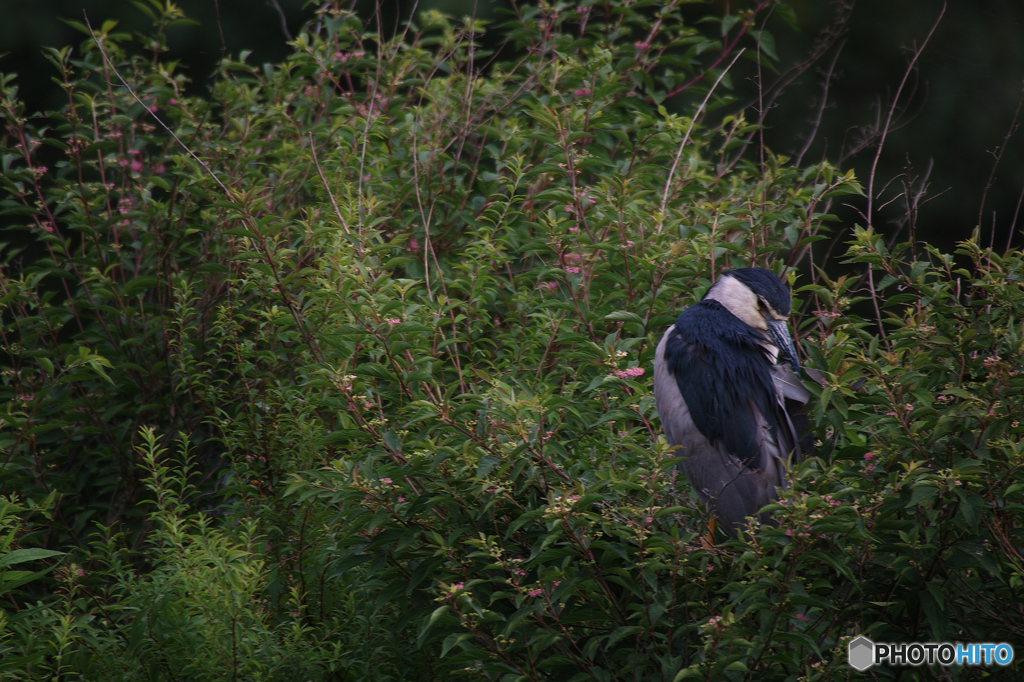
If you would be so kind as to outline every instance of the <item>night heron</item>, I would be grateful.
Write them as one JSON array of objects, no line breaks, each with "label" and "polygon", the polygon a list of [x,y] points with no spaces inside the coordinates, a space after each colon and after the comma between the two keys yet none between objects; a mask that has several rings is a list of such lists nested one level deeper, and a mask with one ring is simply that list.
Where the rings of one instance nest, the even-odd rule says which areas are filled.
[{"label": "night heron", "polygon": [[[683,311],[657,344],[654,368],[654,395],[663,430],[681,469],[712,512],[712,534],[715,517],[732,533],[787,487],[786,474],[791,463],[801,459],[801,437],[808,421],[799,411],[811,396],[798,379],[799,363],[787,323],[791,307],[789,290],[773,272],[759,268],[741,268],[723,273],[701,301]],[[761,522],[770,521],[766,513]]]}]

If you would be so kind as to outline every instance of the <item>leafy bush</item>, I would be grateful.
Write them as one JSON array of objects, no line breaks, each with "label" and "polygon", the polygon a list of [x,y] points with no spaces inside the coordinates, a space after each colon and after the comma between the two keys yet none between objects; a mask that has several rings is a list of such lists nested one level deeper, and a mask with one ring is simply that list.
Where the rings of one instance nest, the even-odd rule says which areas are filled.
[{"label": "leafy bush", "polygon": [[[714,21],[721,37],[703,33],[680,5],[648,10],[635,3],[605,7],[524,7],[504,29],[517,57],[490,54],[477,44],[487,26],[430,13],[388,40],[337,6],[323,8],[284,64],[260,68],[225,60],[208,98],[191,95],[175,65],[161,61],[164,28],[184,20],[172,5],[161,6],[142,55],[108,23],[75,50],[49,52],[69,95],[69,107],[36,121],[21,110],[11,76],[4,79],[4,208],[30,243],[8,250],[3,275],[3,491],[55,503],[51,522],[22,514],[11,539],[72,553],[55,582],[19,591],[0,630],[5,680],[74,674],[97,679],[587,679],[845,679],[845,642],[863,632],[879,640],[1015,641],[1021,633],[1021,399],[1021,256],[980,250],[974,239],[956,257],[904,244],[889,250],[873,231],[857,229],[846,260],[883,274],[873,295],[883,321],[858,316],[861,279],[810,267],[813,244],[827,236],[831,198],[860,193],[855,178],[824,163],[801,169],[753,143],[756,129],[726,95],[736,57],[772,58],[764,4]],[[771,266],[793,285],[807,363],[825,376],[812,416],[819,445],[777,507],[780,523],[709,548],[700,544],[703,508],[676,477],[660,434],[649,381],[656,337],[728,267]],[[914,680],[927,670],[877,671]],[[954,677],[973,680],[984,671],[963,668]],[[669,97],[693,97],[671,112]]]}]

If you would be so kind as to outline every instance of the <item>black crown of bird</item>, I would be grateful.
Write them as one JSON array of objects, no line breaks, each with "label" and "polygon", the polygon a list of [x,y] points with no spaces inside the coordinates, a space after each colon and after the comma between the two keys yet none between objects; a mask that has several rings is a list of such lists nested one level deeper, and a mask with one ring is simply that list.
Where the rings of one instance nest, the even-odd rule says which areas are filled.
[{"label": "black crown of bird", "polygon": [[[801,411],[811,396],[799,379],[800,366],[787,324],[791,308],[790,292],[778,276],[768,269],[744,268],[724,272],[700,301],[684,310],[658,343],[655,359],[654,390],[657,408],[665,435],[679,466],[712,513],[712,531],[716,518],[732,533],[788,486],[786,475],[791,463],[798,461],[810,443],[801,440],[808,423]],[[768,514],[760,515],[762,523],[771,523]]]}]

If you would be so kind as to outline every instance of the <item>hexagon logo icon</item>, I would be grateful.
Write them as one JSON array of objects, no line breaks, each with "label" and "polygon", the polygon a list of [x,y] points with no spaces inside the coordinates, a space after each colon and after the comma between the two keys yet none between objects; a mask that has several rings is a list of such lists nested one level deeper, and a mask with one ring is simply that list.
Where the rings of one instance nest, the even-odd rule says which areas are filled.
[{"label": "hexagon logo icon", "polygon": [[873,655],[874,645],[872,641],[863,636],[859,636],[848,643],[848,656],[849,664],[855,669],[859,671],[863,671],[870,667],[873,663]]}]

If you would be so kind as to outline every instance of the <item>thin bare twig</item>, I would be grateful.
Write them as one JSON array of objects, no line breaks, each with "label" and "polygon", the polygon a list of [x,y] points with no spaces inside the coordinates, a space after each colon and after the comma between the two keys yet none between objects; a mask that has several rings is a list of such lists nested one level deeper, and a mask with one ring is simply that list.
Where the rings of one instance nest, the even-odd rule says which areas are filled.
[{"label": "thin bare twig", "polygon": [[657,234],[661,234],[664,223],[667,200],[673,177],[684,149],[688,141],[697,120],[700,116],[720,82],[744,52],[746,48],[742,48],[736,55],[732,61],[720,74],[693,116],[675,157],[666,182],[660,209],[660,215]]},{"label": "thin bare twig", "polygon": [[922,177],[917,180],[908,176],[909,184],[905,185],[904,193],[907,206],[906,217],[912,253],[916,256],[916,228],[919,211],[928,188],[928,181],[934,165],[934,159],[929,157],[928,164]]},{"label": "thin bare twig", "polygon": [[[374,103],[376,102],[379,84],[383,73],[382,65],[383,51],[385,47],[381,23],[381,2],[377,1],[375,13],[378,27],[377,66],[370,98],[366,107],[365,124],[362,139],[362,147],[360,155],[359,170],[357,182],[357,196],[358,208],[361,216],[363,207],[362,194],[364,173],[369,130],[373,116]],[[362,227],[359,234],[362,235]]]},{"label": "thin bare twig", "polygon": [[1004,253],[1009,251],[1014,231],[1016,225],[1022,202],[1024,199],[1024,185],[1018,198],[1018,200],[1013,217],[1010,225],[1005,249]]},{"label": "thin bare twig", "polygon": [[151,111],[146,103],[142,101],[130,85],[125,80],[110,59],[94,33],[87,15],[83,12],[87,28],[93,41],[107,65],[132,97],[149,112],[150,116],[157,121],[160,125],[204,170],[210,174],[228,198],[234,203],[235,198],[229,189],[218,177],[209,166],[190,149],[155,112]]},{"label": "thin bare twig", "polygon": [[[225,60],[227,53],[227,48],[220,16],[219,0],[214,0],[216,21],[221,44],[221,61]],[[90,31],[91,33],[91,26]]]},{"label": "thin bare twig", "polygon": [[762,71],[761,67],[762,59],[761,55],[762,35],[768,19],[774,10],[773,6],[766,17],[758,33],[757,45],[756,47],[757,51],[755,60],[757,76],[757,100],[759,147],[759,157],[760,169],[762,177],[765,175],[765,154],[764,131],[764,121],[766,117],[766,112],[764,102],[764,95]]},{"label": "thin bare twig", "polygon": [[[994,181],[997,168],[1012,136],[1016,131],[1018,127],[1017,122],[1024,96],[1024,87],[1022,87],[1014,113],[1007,131],[1002,141],[994,155],[995,159],[981,197],[977,225],[980,230],[984,208],[988,193]],[[993,232],[992,239],[994,242],[994,233],[995,225],[993,225]]]},{"label": "thin bare twig", "polygon": [[[82,12],[91,37],[106,64],[136,102],[140,104],[160,125],[214,180],[231,203],[238,207],[242,214],[242,220],[253,232],[257,233],[252,216],[247,208],[220,179],[215,172],[184,143],[140,98],[120,73],[97,38],[86,13]],[[286,294],[276,267],[273,267],[274,276],[286,306],[291,314],[296,326],[308,341],[311,350],[319,361],[320,352],[309,331],[298,312],[291,297]],[[264,246],[264,250],[269,260],[269,251]]]},{"label": "thin bare twig", "polygon": [[[309,133],[310,148],[317,171],[325,189],[327,192],[340,223],[347,235],[352,235],[341,213],[338,205],[320,165],[317,156],[312,132]],[[362,257],[362,251],[360,245],[356,242],[355,247],[357,253],[360,258]]]},{"label": "thin bare twig", "polygon": [[[866,221],[868,229],[872,229],[872,219],[874,195],[874,184],[877,167],[884,145],[887,134],[889,130],[902,92],[917,62],[942,19],[946,10],[946,4],[945,0],[938,16],[920,47],[916,49],[893,98],[892,103],[887,114],[886,120],[881,129],[875,156],[872,163],[868,181]],[[872,264],[868,263],[868,280],[871,297],[881,338],[886,340],[877,294],[875,289]]]},{"label": "thin bare twig", "polygon": [[866,216],[866,221],[869,229],[872,225],[872,215],[874,195],[873,190],[876,172],[887,134],[890,128],[902,92],[914,67],[937,28],[943,17],[946,10],[946,2],[944,1],[939,15],[919,48],[914,51],[913,55],[894,96],[885,121],[879,133],[880,137],[872,164],[868,182],[868,204]]},{"label": "thin bare twig", "polygon": [[287,24],[286,17],[284,12],[277,0],[268,0],[267,4],[273,7],[276,11],[279,17],[282,30],[286,38],[289,42],[293,40],[293,38],[289,31]]},{"label": "thin bare twig", "polygon": [[[840,39],[844,34],[853,10],[854,0],[833,0],[836,10],[834,18],[830,25],[821,31],[808,56],[805,60],[792,66],[776,77],[775,81],[766,88],[760,87],[760,67],[759,70],[759,84],[757,97],[759,116],[756,129],[748,134],[745,139],[749,143],[755,134],[761,134],[767,113],[773,109],[776,102],[788,88],[821,59]],[[742,155],[742,149],[727,166],[731,169]],[[742,104],[738,109],[742,111],[754,105],[752,100]],[[808,138],[812,141],[817,136],[817,124]],[[841,45],[838,52],[842,51]]]},{"label": "thin bare twig", "polygon": [[827,102],[830,85],[837,61],[845,45],[845,41],[843,41],[836,50],[832,60],[825,75],[822,95],[810,133],[808,135],[804,145],[796,157],[794,163],[794,167],[800,168],[802,165],[802,160],[810,148],[813,142],[816,137],[822,121]]}]

